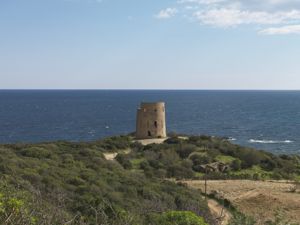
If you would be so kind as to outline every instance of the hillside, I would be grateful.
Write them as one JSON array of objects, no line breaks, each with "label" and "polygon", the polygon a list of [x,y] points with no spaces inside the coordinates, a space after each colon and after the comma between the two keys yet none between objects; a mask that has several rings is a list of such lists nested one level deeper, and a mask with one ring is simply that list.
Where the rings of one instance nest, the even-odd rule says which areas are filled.
[{"label": "hillside", "polygon": [[[184,217],[193,218],[198,221],[189,225],[203,224],[202,217],[209,224],[215,224],[207,205],[200,192],[172,182],[167,178],[186,179],[202,179],[206,176],[210,179],[298,179],[300,174],[300,157],[283,155],[277,156],[263,151],[259,151],[234,145],[225,139],[204,136],[182,139],[175,136],[160,144],[142,145],[133,141],[131,136],[122,136],[86,143],[73,143],[61,141],[51,143],[0,145],[0,220],[6,224],[73,224],[151,225],[161,224],[171,225],[174,219],[178,220]],[[119,153],[114,160],[106,160],[104,155],[108,153]],[[207,164],[211,168],[205,176],[203,168]],[[192,211],[191,215],[185,211]]]},{"label": "hillside", "polygon": [[200,193],[170,182],[155,178],[149,178],[139,171],[124,169],[118,162],[105,160],[103,156],[103,152],[120,150],[134,147],[129,137],[118,137],[92,143],[79,143],[57,142],[53,143],[4,145],[0,146],[0,172],[1,176],[0,189],[0,217],[1,223],[14,225],[19,224],[111,224],[119,225],[134,224],[156,224],[163,212],[174,211],[192,211],[199,216],[204,217],[207,222],[211,222],[211,217],[206,204]]},{"label": "hillside", "polygon": [[[261,181],[239,180],[217,180],[213,181],[208,181],[207,186],[207,193],[221,199],[225,199],[230,201],[234,207],[238,209],[245,214],[254,218],[257,224],[264,224],[277,218],[277,220],[281,220],[281,224],[299,224],[300,218],[300,186],[296,187],[293,183],[285,181]],[[204,181],[199,181],[193,180],[191,181],[183,181],[189,186],[204,191],[205,188]]]}]

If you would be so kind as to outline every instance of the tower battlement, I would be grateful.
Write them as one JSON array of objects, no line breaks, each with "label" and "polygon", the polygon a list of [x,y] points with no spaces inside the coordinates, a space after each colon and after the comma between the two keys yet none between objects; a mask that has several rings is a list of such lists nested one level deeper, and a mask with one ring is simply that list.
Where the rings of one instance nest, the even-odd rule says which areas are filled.
[{"label": "tower battlement", "polygon": [[166,131],[165,110],[165,103],[163,102],[156,102],[150,103],[142,102],[140,106],[137,111],[136,133],[136,138],[139,139],[144,139],[165,138],[166,136]]}]

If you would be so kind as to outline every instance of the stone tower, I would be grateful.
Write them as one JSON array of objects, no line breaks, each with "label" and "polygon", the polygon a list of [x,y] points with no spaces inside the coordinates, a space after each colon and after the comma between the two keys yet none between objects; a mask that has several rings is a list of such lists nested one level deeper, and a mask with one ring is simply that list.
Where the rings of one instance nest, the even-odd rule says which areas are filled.
[{"label": "stone tower", "polygon": [[166,131],[165,110],[165,103],[163,102],[158,102],[154,103],[141,103],[140,107],[137,111],[136,133],[136,138],[139,139],[144,139],[165,138],[166,136]]}]

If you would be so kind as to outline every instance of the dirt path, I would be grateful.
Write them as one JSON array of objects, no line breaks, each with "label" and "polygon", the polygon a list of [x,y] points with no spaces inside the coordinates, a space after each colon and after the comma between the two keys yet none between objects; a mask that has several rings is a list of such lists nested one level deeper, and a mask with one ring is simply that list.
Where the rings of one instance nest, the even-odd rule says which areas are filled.
[{"label": "dirt path", "polygon": [[[106,160],[107,160],[111,161],[115,159],[119,153],[115,152],[113,153],[103,153],[104,156]],[[131,151],[131,149],[127,149],[123,151],[120,153],[129,154]]]},{"label": "dirt path", "polygon": [[[229,200],[237,209],[246,215],[253,217],[257,223],[255,224],[265,224],[266,221],[274,220],[277,214],[281,214],[284,220],[290,221],[292,223],[299,224],[300,218],[300,190],[292,191],[294,184],[287,181],[261,181],[239,180],[218,180],[214,181],[208,181],[207,190],[209,194],[213,192],[222,197]],[[189,186],[204,191],[204,181],[182,181]]]},{"label": "dirt path", "polygon": [[104,156],[106,160],[107,160],[111,161],[115,159],[118,154],[119,153],[103,153]]},{"label": "dirt path", "polygon": [[209,199],[208,202],[208,206],[214,218],[218,223],[218,225],[225,225],[229,224],[229,222],[232,217],[231,213],[216,201],[211,199]]}]

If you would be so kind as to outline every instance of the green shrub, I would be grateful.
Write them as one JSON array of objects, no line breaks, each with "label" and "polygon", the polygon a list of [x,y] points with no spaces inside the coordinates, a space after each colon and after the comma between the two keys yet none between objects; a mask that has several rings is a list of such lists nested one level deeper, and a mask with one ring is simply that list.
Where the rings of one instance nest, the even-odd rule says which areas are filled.
[{"label": "green shrub", "polygon": [[266,158],[268,159],[263,160],[260,162],[260,166],[264,169],[268,171],[271,171],[278,166],[277,162],[274,160],[270,158]]},{"label": "green shrub", "polygon": [[[5,180],[18,189],[11,188],[12,192],[8,195],[0,188],[0,193],[23,202],[25,209],[32,209],[38,216],[38,224],[63,224],[75,218],[73,223],[85,225],[96,224],[97,214],[99,223],[101,213],[107,217],[100,222],[116,225],[123,225],[122,220],[127,221],[131,225],[159,225],[148,220],[154,212],[163,212],[174,210],[191,211],[203,217],[207,222],[211,222],[211,216],[206,203],[198,191],[189,189],[185,186],[166,181],[165,178],[173,178],[184,179],[196,177],[201,164],[205,164],[218,160],[230,159],[231,167],[235,170],[228,173],[212,172],[206,175],[201,174],[201,178],[216,179],[261,179],[265,176],[275,179],[291,179],[300,175],[300,156],[277,156],[270,153],[242,147],[232,144],[224,139],[206,136],[192,137],[187,140],[174,139],[169,143],[147,145],[133,144],[131,137],[122,136],[91,142],[73,143],[62,141],[44,144],[30,144],[0,145],[0,181]],[[119,154],[114,161],[104,160],[103,153],[109,151],[120,152],[131,147],[131,154]],[[28,199],[13,193],[19,193],[19,189],[26,192],[30,198]],[[104,201],[106,205],[102,207]]]},{"label": "green shrub", "polygon": [[196,151],[197,149],[198,148],[194,145],[190,144],[182,144],[178,146],[177,149],[177,153],[179,154],[180,158],[184,158],[182,159],[188,158],[188,157],[191,153]]},{"label": "green shrub", "polygon": [[168,167],[167,171],[167,175],[168,177],[172,177],[180,179],[189,178],[193,178],[194,174],[192,168],[188,168],[181,164],[175,164],[177,165],[173,165],[169,167]]},{"label": "green shrub", "polygon": [[159,161],[165,165],[168,165],[173,164],[180,160],[180,158],[178,154],[177,154],[175,150],[171,149],[167,149],[162,151],[161,151],[159,155]]},{"label": "green shrub", "polygon": [[202,217],[200,217],[193,213],[188,211],[171,211],[169,212],[164,213],[156,220],[158,221],[157,224],[162,225],[207,225]]},{"label": "green shrub", "polygon": [[132,164],[131,164],[130,160],[126,154],[119,153],[116,157],[115,159],[122,165],[124,169],[130,169],[132,168]]},{"label": "green shrub", "polygon": [[52,154],[51,151],[48,150],[40,147],[30,147],[23,149],[21,152],[22,155],[28,157],[36,158],[40,159],[45,158],[51,158]]},{"label": "green shrub", "polygon": [[252,225],[256,224],[256,223],[252,217],[249,217],[244,215],[240,213],[234,213],[233,216],[234,217],[230,220],[229,225]]},{"label": "green shrub", "polygon": [[237,159],[233,160],[231,164],[230,163],[230,167],[232,168],[232,170],[236,171],[240,171],[241,169],[241,161]]},{"label": "green shrub", "polygon": [[205,153],[200,153],[196,152],[196,153],[191,154],[189,158],[191,159],[189,160],[192,160],[194,166],[208,164],[212,162],[212,158],[210,157]]},{"label": "green shrub", "polygon": [[29,210],[25,204],[25,202],[19,198],[13,197],[8,196],[0,192],[0,223],[1,221],[5,224],[11,225],[15,224],[19,221],[22,221],[22,224],[31,225],[37,224],[36,223],[36,219],[35,217],[30,215]]},{"label": "green shrub", "polygon": [[169,144],[178,144],[182,143],[182,139],[181,139],[176,136],[169,138],[168,139],[164,141],[164,143]]}]

